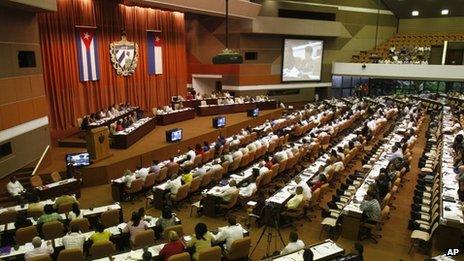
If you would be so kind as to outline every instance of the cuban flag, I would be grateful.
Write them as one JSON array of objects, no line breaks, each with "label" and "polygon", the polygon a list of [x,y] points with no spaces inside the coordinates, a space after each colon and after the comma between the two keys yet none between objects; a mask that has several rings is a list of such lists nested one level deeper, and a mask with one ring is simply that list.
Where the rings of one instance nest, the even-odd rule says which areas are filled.
[{"label": "cuban flag", "polygon": [[148,55],[148,69],[149,75],[153,75],[162,74],[163,72],[162,48],[161,45],[161,37],[160,39],[161,32],[157,31],[147,31]]},{"label": "cuban flag", "polygon": [[78,56],[79,70],[80,81],[84,82],[87,81],[95,81],[99,80],[99,68],[98,49],[95,32],[97,28],[85,27],[76,27],[76,36]]}]

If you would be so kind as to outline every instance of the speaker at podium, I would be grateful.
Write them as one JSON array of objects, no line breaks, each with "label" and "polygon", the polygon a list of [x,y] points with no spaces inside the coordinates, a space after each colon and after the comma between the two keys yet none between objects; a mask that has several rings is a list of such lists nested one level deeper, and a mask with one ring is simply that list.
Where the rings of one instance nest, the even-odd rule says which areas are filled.
[{"label": "speaker at podium", "polygon": [[102,127],[94,128],[87,131],[86,138],[86,146],[91,158],[93,162],[96,162],[109,157],[113,155],[110,151],[109,138],[109,131],[108,127],[104,126]]}]

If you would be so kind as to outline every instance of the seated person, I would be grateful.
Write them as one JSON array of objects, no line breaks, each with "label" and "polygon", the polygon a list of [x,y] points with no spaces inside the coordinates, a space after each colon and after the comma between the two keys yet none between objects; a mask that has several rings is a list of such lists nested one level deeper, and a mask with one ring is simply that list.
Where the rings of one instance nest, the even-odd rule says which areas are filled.
[{"label": "seated person", "polygon": [[185,252],[185,246],[182,240],[180,240],[179,236],[176,231],[171,230],[169,233],[169,242],[163,246],[164,247],[160,250],[159,255],[162,259],[164,261],[168,261],[171,256]]},{"label": "seated person", "polygon": [[9,179],[10,179],[6,186],[7,190],[12,197],[13,197],[20,203],[23,196],[26,192],[26,191],[20,182],[17,180],[16,179],[14,175],[11,175]]},{"label": "seated person", "polygon": [[298,209],[298,208],[304,199],[303,193],[303,189],[301,186],[297,186],[299,187],[296,187],[295,194],[291,199],[287,201],[286,205],[285,205],[288,210],[294,210]]},{"label": "seated person", "polygon": [[166,207],[162,210],[162,214],[156,222],[155,225],[155,235],[158,239],[162,237],[162,234],[164,230],[168,227],[176,225],[176,217],[174,213],[172,213],[172,211],[170,207]]},{"label": "seated person", "polygon": [[169,192],[170,194],[175,195],[176,195],[178,190],[182,185],[182,183],[181,178],[178,178],[177,174],[174,173],[171,177],[170,180],[167,181],[165,186],[165,190]]},{"label": "seated person", "polygon": [[152,164],[150,168],[150,172],[155,174],[155,176],[159,174],[160,171],[159,162],[158,160],[153,160]]},{"label": "seated person", "polygon": [[81,234],[79,226],[77,224],[73,224],[70,228],[70,232],[62,238],[62,242],[65,249],[79,249],[84,250],[83,247],[84,247],[85,239],[84,235]]},{"label": "seated person", "polygon": [[47,243],[43,245],[43,242],[41,238],[37,236],[32,239],[32,243],[33,249],[26,251],[24,258],[26,260],[30,260],[36,257],[49,256],[54,253],[54,249],[51,243],[51,241],[47,241]]},{"label": "seated person", "polygon": [[376,196],[373,191],[368,191],[368,192],[365,196],[363,201],[361,202],[360,209],[363,213],[362,212],[363,218],[363,220],[367,222],[372,221],[376,222],[380,221],[381,213],[381,208],[379,202],[376,198]]},{"label": "seated person", "polygon": [[195,234],[191,236],[191,240],[187,243],[187,247],[193,249],[195,249],[194,250],[193,257],[192,255],[193,260],[198,260],[199,251],[208,248],[212,246],[212,242],[214,239],[214,235],[208,231],[206,224],[202,223],[198,223],[195,227]]},{"label": "seated person", "polygon": [[243,238],[243,229],[241,225],[236,223],[236,218],[233,216],[229,216],[228,220],[229,226],[220,229],[218,233],[215,236],[214,242],[221,242],[225,241],[224,248],[228,252],[231,248],[232,243],[237,240]]},{"label": "seated person", "polygon": [[232,195],[238,192],[238,190],[236,186],[236,181],[232,179],[233,180],[230,180],[228,185],[225,189],[221,194],[221,199],[222,203],[226,204],[229,203],[232,197]]},{"label": "seated person", "polygon": [[145,183],[145,180],[147,176],[149,173],[149,169],[147,168],[142,168],[141,166],[137,166],[137,170],[134,173],[136,178],[141,178]]},{"label": "seated person", "polygon": [[182,182],[183,184],[187,184],[191,185],[190,184],[193,179],[193,174],[190,169],[186,167],[187,168],[183,168],[182,173]]},{"label": "seated person", "polygon": [[354,244],[354,251],[343,257],[335,259],[337,261],[363,261],[363,253],[364,249],[362,244],[358,242],[357,242],[355,243]]},{"label": "seated person", "polygon": [[313,192],[317,189],[319,188],[326,183],[327,183],[327,178],[324,174],[320,173],[320,174],[315,176],[317,177],[313,184],[311,189]]},{"label": "seated person", "polygon": [[132,215],[131,219],[126,225],[122,231],[124,233],[129,233],[130,235],[130,240],[133,244],[136,234],[139,232],[144,231],[149,228],[148,227],[147,223],[143,220],[138,212],[133,212]]},{"label": "seated person", "polygon": [[379,198],[382,199],[387,195],[390,190],[391,184],[386,174],[381,172],[378,177],[376,181],[377,186],[379,190]]},{"label": "seated person", "polygon": [[131,187],[132,182],[136,179],[135,177],[129,169],[126,169],[123,174],[122,182],[125,183],[126,188],[128,189],[132,188]]},{"label": "seated person", "polygon": [[72,221],[71,220],[83,218],[83,216],[82,212],[79,207],[79,204],[76,202],[75,201],[72,205],[72,208],[70,212],[68,212],[67,216],[68,220]]},{"label": "seated person", "polygon": [[314,255],[312,251],[309,247],[307,247],[304,249],[303,256],[303,261],[313,261],[314,259]]},{"label": "seated person", "polygon": [[195,153],[196,155],[200,155],[202,156],[204,155],[203,146],[202,148],[201,144],[197,143],[195,146]]},{"label": "seated person", "polygon": [[303,182],[301,178],[298,174],[291,183],[292,185],[301,187],[303,190],[303,195],[305,200],[310,200],[312,195],[311,189],[308,184],[304,181]]},{"label": "seated person", "polygon": [[255,176],[257,175],[253,175],[248,182],[249,184],[246,186],[240,187],[239,190],[239,196],[242,198],[249,198],[253,196],[256,193],[257,189],[256,180]]},{"label": "seated person", "polygon": [[190,147],[188,147],[188,150],[186,154],[188,156],[190,156],[190,163],[194,164],[192,163],[194,163],[194,158],[195,160],[196,155],[195,151]]},{"label": "seated person", "polygon": [[89,237],[90,241],[94,244],[100,242],[107,242],[109,241],[111,236],[112,236],[111,232],[107,231],[103,225],[99,222],[95,225],[95,232]]},{"label": "seated person", "polygon": [[298,238],[298,236],[297,232],[293,231],[291,231],[289,235],[289,242],[281,252],[282,255],[290,253],[297,251],[302,250],[305,246],[304,242]]},{"label": "seated person", "polygon": [[16,219],[14,223],[15,229],[23,228],[25,227],[32,226],[33,224],[31,220],[27,218],[27,212],[23,211],[22,212],[18,212]]},{"label": "seated person", "polygon": [[55,210],[53,206],[54,205],[48,204],[44,206],[44,214],[40,216],[38,220],[37,221],[38,224],[42,224],[54,221],[58,221],[62,220],[62,218]]},{"label": "seated person", "polygon": [[206,141],[204,141],[203,147],[203,151],[206,152],[210,150],[210,146],[208,142]]},{"label": "seated person", "polygon": [[63,195],[55,199],[54,208],[57,209],[62,205],[64,204],[73,203],[77,203],[77,201],[75,197],[70,195]]}]

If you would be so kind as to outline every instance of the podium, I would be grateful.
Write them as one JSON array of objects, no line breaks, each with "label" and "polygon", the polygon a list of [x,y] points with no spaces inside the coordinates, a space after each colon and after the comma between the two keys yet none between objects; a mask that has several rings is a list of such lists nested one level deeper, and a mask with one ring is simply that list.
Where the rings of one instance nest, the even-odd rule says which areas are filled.
[{"label": "podium", "polygon": [[104,126],[102,127],[94,128],[89,130],[86,134],[86,144],[87,150],[90,154],[91,159],[95,162],[112,156],[110,151],[109,138],[109,131],[108,127]]}]

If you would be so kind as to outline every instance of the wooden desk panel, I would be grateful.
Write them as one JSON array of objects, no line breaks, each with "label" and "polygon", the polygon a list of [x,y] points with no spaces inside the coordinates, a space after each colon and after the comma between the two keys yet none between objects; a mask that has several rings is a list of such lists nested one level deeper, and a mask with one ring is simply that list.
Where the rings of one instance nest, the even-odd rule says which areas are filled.
[{"label": "wooden desk panel", "polygon": [[162,125],[162,126],[186,120],[195,118],[195,111],[196,110],[192,109],[190,110],[180,111],[178,112],[166,114],[158,115],[156,116],[157,124],[158,125]]},{"label": "wooden desk panel", "polygon": [[149,133],[154,129],[155,129],[156,123],[155,125],[156,120],[154,117],[147,122],[138,128],[126,135],[113,135],[112,138],[113,140],[111,144],[111,148],[121,149],[125,149],[128,148]]}]

